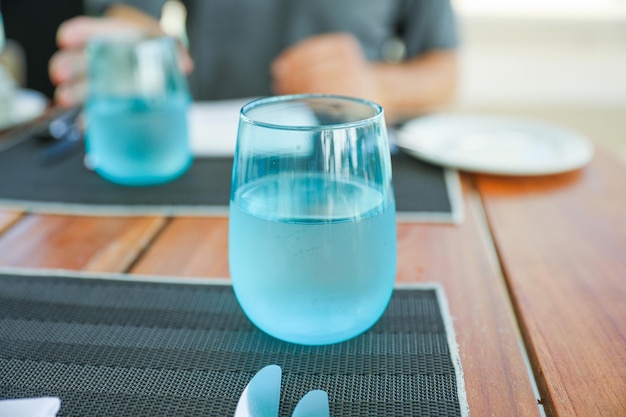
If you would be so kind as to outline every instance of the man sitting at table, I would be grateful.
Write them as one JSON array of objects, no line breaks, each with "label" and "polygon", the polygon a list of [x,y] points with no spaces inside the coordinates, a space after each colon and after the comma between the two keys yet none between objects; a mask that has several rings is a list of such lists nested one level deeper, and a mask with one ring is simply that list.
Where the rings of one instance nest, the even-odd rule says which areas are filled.
[{"label": "man sitting at table", "polygon": [[[314,0],[265,0],[257,2],[246,0],[212,1],[184,1],[187,11],[187,30],[190,41],[188,49],[181,44],[181,64],[189,76],[191,92],[196,100],[208,100],[296,93],[324,93],[345,95],[369,99],[382,105],[389,120],[396,120],[426,112],[451,100],[455,91],[457,75],[457,35],[454,17],[449,0]],[[156,19],[162,10],[163,1],[135,0],[122,3],[109,0],[89,0],[88,5],[97,6],[103,17],[77,17],[64,22],[58,30],[57,39],[60,50],[51,58],[49,71],[53,83],[58,86],[54,96],[60,105],[69,106],[82,102],[85,95],[83,48],[91,37],[132,28],[153,35],[162,34],[162,27]]]}]

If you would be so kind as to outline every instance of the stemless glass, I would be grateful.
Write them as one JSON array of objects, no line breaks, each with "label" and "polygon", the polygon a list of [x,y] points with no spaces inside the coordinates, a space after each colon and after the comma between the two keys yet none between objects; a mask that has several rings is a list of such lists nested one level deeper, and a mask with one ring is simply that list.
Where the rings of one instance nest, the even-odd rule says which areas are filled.
[{"label": "stemless glass", "polygon": [[378,320],[387,306],[392,294],[396,267],[396,224],[390,155],[382,107],[374,103],[354,98],[326,95],[297,95],[260,99],[247,104],[241,109],[232,181],[229,226],[229,264],[235,294],[246,315],[260,329],[277,338],[298,344],[319,345],[344,341],[364,332]]},{"label": "stemless glass", "polygon": [[89,91],[85,109],[86,119],[86,143],[88,163],[101,176],[113,182],[128,185],[145,185],[162,183],[178,177],[189,167],[192,161],[188,135],[187,112],[191,100],[186,80],[178,67],[176,42],[170,37],[132,37],[128,35],[124,37],[94,39],[87,47]]}]

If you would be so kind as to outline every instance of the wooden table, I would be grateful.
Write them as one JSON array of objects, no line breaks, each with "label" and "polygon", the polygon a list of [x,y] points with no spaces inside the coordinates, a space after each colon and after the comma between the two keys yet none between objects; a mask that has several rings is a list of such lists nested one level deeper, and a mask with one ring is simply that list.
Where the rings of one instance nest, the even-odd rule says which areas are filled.
[{"label": "wooden table", "polygon": [[[590,166],[574,172],[537,178],[515,178],[462,174],[466,220],[460,225],[398,223],[398,282],[439,282],[444,286],[453,316],[472,416],[542,416],[626,416],[626,167],[600,148]],[[91,217],[33,214],[0,209],[0,267],[52,268],[192,277],[228,277],[227,247],[228,219],[221,217]]]}]

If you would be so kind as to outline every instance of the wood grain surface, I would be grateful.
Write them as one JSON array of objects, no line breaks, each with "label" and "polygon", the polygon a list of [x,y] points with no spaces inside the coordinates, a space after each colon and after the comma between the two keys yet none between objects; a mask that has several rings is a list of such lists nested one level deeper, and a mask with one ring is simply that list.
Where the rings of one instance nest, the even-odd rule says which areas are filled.
[{"label": "wood grain surface", "polygon": [[228,264],[228,217],[181,217],[172,219],[168,225],[145,253],[143,257],[139,259],[130,272],[138,274],[178,276],[217,277],[229,277]]},{"label": "wood grain surface", "polygon": [[568,416],[626,416],[626,171],[621,163],[599,150],[590,166],[572,173],[544,177],[515,179],[481,176],[477,182],[518,315],[522,323],[523,332],[549,415]]},{"label": "wood grain surface", "polygon": [[22,216],[22,212],[18,211],[14,211],[2,210],[0,208],[0,235],[14,224]]},{"label": "wood grain surface", "polygon": [[43,268],[52,268],[114,272],[123,272],[136,258],[159,230],[165,219],[157,217],[97,217],[29,214],[23,216],[13,226],[0,236],[0,266]]},{"label": "wood grain surface", "polygon": [[513,313],[491,241],[485,226],[483,216],[476,204],[477,195],[466,189],[465,206],[466,219],[461,226],[398,224],[398,281],[404,282],[417,280],[427,282],[438,282],[443,285],[447,295],[453,319],[467,386],[468,399],[472,416],[522,416],[539,415],[537,400],[532,388],[528,371],[522,357],[521,345]]}]

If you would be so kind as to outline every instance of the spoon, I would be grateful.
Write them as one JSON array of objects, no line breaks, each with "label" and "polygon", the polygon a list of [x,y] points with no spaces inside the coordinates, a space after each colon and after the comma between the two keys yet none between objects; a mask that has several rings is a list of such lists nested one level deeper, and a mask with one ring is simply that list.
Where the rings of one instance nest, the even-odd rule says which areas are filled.
[{"label": "spoon", "polygon": [[327,393],[322,390],[314,390],[309,392],[303,397],[300,400],[296,406],[292,414],[292,417],[330,417],[328,397]]},{"label": "spoon", "polygon": [[233,417],[278,417],[282,369],[277,365],[268,365],[258,371],[245,388],[240,397]]}]

